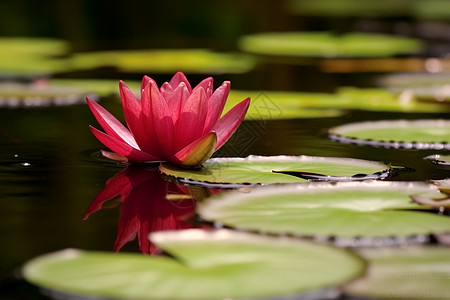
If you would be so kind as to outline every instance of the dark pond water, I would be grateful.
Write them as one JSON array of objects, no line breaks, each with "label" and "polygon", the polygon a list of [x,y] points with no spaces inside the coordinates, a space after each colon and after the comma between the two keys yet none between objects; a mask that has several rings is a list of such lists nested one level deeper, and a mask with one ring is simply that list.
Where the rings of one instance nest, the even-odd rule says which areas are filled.
[{"label": "dark pond water", "polygon": [[[120,209],[114,207],[95,213],[86,222],[81,219],[94,197],[103,189],[106,181],[125,167],[99,158],[100,143],[94,138],[88,128],[89,123],[98,126],[86,105],[76,106],[23,109],[0,108],[0,232],[2,239],[0,250],[0,287],[1,299],[48,299],[35,288],[16,277],[23,263],[37,255],[70,247],[91,250],[111,251],[116,237]],[[449,176],[448,170],[439,169],[421,158],[436,153],[435,151],[401,150],[365,147],[341,144],[329,140],[325,133],[328,128],[353,121],[387,119],[411,119],[445,117],[441,114],[419,114],[379,113],[355,111],[341,117],[315,119],[248,121],[243,123],[237,134],[216,156],[246,156],[250,154],[269,155],[305,155],[350,157],[381,161],[407,167],[416,170],[399,174],[391,180],[415,180],[442,179]],[[121,116],[121,108],[117,98],[102,99],[102,104],[117,116]],[[124,245],[122,251],[139,251],[137,240]]]}]

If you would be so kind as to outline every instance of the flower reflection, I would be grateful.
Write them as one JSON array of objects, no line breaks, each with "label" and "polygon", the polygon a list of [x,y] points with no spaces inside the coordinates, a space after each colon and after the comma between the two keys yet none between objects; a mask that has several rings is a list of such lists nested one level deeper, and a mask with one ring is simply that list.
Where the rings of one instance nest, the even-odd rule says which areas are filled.
[{"label": "flower reflection", "polygon": [[146,169],[147,168],[129,166],[129,167],[119,172],[107,181],[104,189],[93,200],[83,218],[85,220],[94,212],[100,210],[105,202],[109,200],[114,199],[122,204],[117,236],[114,245],[114,252],[119,251],[123,246],[137,235],[139,246],[143,254],[154,254],[157,250],[156,246],[151,243],[148,238],[149,233],[159,231],[189,228],[194,226],[187,219],[194,214],[195,202],[190,196],[186,187],[162,179],[157,171]]}]

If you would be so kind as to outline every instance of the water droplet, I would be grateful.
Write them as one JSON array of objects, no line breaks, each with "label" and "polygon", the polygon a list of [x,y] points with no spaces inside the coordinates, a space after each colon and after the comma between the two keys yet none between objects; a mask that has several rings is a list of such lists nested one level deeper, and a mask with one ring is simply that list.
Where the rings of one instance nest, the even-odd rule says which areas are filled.
[{"label": "water droplet", "polygon": [[19,164],[24,167],[28,167],[32,165],[31,164],[27,162],[24,162]]}]

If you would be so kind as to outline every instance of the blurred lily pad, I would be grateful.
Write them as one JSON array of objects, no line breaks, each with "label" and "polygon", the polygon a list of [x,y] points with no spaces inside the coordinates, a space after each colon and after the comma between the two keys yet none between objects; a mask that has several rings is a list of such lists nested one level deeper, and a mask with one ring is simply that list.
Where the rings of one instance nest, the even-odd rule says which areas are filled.
[{"label": "blurred lily pad", "polygon": [[[436,198],[443,197],[435,185],[418,182],[392,182],[366,181],[364,182],[349,182],[329,183],[317,182],[275,186],[265,186],[254,188],[249,192],[245,193],[234,191],[215,195],[197,204],[197,212],[204,219],[209,221],[218,222],[230,227],[273,234],[289,234],[303,236],[347,238],[367,237],[374,238],[374,244],[384,243],[386,238],[425,235],[450,231],[450,217],[419,211],[433,208],[428,206],[420,205],[411,200],[410,195],[420,195]],[[385,242],[392,242],[389,238]]]},{"label": "blurred lily pad", "polygon": [[385,121],[373,121],[352,123],[339,126],[329,129],[329,137],[333,140],[344,143],[352,143],[360,145],[368,145],[378,147],[416,149],[425,149],[450,150],[450,121],[446,120],[393,120]]},{"label": "blurred lily pad", "polygon": [[47,80],[38,80],[31,84],[25,83],[0,83],[0,106],[13,107],[39,107],[52,105],[61,106],[85,103],[85,98],[87,95],[94,99],[98,98],[94,95],[89,93],[89,90],[79,87],[73,87],[51,83]]},{"label": "blurred lily pad", "polygon": [[255,66],[255,61],[251,56],[242,54],[232,53],[220,53],[205,49],[151,49],[147,50],[119,50],[77,53],[73,55],[70,59],[71,66],[75,69],[79,69],[83,70],[104,67],[113,67],[122,72],[145,73],[173,73],[178,71],[182,71],[188,73],[244,73],[250,71]]},{"label": "blurred lily pad", "polygon": [[0,37],[0,57],[3,57],[0,61],[0,74],[7,75],[35,75],[50,74],[62,71],[67,69],[66,61],[56,57],[67,54],[68,48],[67,42],[60,40],[48,38],[32,38],[10,37]]},{"label": "blurred lily pad", "polygon": [[244,36],[240,39],[239,44],[240,48],[247,52],[268,55],[286,56],[321,57],[379,57],[403,54],[417,53],[421,51],[423,46],[419,40],[405,37],[365,33],[352,33],[341,35],[335,35],[330,32],[270,32],[266,33],[261,33]]},{"label": "blurred lily pad", "polygon": [[23,273],[26,280],[41,287],[67,294],[120,299],[217,299],[249,297],[265,297],[283,295],[292,295],[344,283],[357,276],[362,272],[364,265],[358,257],[344,250],[305,241],[276,238],[224,230],[207,231],[196,229],[151,234],[151,240],[173,257],[152,257],[129,253],[116,254],[101,252],[91,252],[71,249],[45,255],[34,259],[26,264]]},{"label": "blurred lily pad", "polygon": [[434,154],[436,155],[431,155],[424,158],[425,159],[429,160],[434,164],[441,166],[445,166],[450,167],[450,155],[444,155]]},{"label": "blurred lily pad", "polygon": [[269,91],[255,91],[231,90],[225,109],[229,109],[247,97],[252,99],[249,110],[246,116],[247,119],[272,119],[318,117],[330,117],[342,115],[345,110],[353,109],[375,111],[412,112],[435,113],[441,113],[450,112],[450,106],[438,103],[423,103],[418,101],[412,97],[408,98],[400,97],[384,89],[362,89],[350,87],[342,87],[335,94],[327,93],[312,93]]},{"label": "blurred lily pad", "polygon": [[416,98],[423,100],[429,100],[450,103],[450,72],[441,72],[437,73],[401,73],[386,75],[379,79],[379,84],[396,93],[409,92]]},{"label": "blurred lily pad", "polygon": [[357,159],[347,158],[302,156],[250,156],[246,158],[216,158],[206,161],[201,169],[195,170],[181,168],[171,165],[160,165],[160,171],[165,175],[177,178],[180,182],[199,185],[220,186],[230,184],[259,184],[290,183],[301,182],[309,179],[313,180],[334,181],[344,181],[374,179],[379,179],[387,177],[389,173],[390,166],[383,163]]},{"label": "blurred lily pad", "polygon": [[351,296],[378,299],[448,299],[450,274],[450,249],[446,247],[428,246],[420,247],[397,248],[360,249],[356,252],[368,261],[368,269],[365,276],[350,283],[343,288],[344,293]]}]

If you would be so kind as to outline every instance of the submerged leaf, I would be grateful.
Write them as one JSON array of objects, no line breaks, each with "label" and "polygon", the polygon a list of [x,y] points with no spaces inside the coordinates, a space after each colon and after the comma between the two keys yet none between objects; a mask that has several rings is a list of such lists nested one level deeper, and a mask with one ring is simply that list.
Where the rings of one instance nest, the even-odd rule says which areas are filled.
[{"label": "submerged leaf", "polygon": [[167,257],[151,257],[128,253],[115,255],[111,253],[91,252],[71,249],[45,255],[30,261],[23,270],[24,277],[32,283],[42,287],[64,293],[93,297],[102,297],[120,299],[216,299],[250,297],[264,297],[296,294],[307,291],[342,284],[362,273],[364,265],[360,259],[349,252],[336,248],[304,241],[269,237],[226,230],[207,231],[203,230],[185,230],[152,234],[150,239],[175,258]]}]

